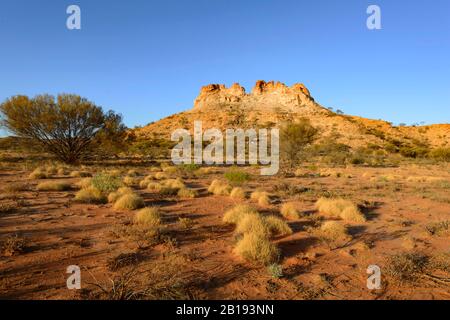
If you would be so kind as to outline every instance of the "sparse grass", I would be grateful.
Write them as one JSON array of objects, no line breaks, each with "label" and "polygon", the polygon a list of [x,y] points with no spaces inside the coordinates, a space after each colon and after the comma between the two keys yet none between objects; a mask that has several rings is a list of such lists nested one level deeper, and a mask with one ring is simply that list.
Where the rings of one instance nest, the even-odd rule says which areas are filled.
[{"label": "sparse grass", "polygon": [[234,253],[251,262],[260,264],[267,265],[274,263],[279,259],[280,253],[277,247],[266,238],[253,233],[245,233],[242,238],[236,245],[234,249]]},{"label": "sparse grass", "polygon": [[180,217],[178,221],[178,223],[181,227],[182,228],[186,230],[192,229],[195,223],[194,220],[193,220],[189,218],[182,218]]},{"label": "sparse grass", "polygon": [[2,251],[4,256],[12,256],[17,255],[23,253],[26,247],[26,241],[25,239],[18,236],[19,235],[15,235],[13,236],[9,236],[3,241],[2,246]]},{"label": "sparse grass", "polygon": [[123,195],[114,203],[113,209],[118,210],[135,210],[144,207],[145,205],[143,198],[138,195],[134,193],[127,193]]},{"label": "sparse grass", "polygon": [[386,272],[388,275],[401,282],[413,282],[417,280],[425,271],[429,262],[429,257],[423,253],[417,252],[412,252],[410,253],[402,253],[393,255],[389,257],[387,261]]},{"label": "sparse grass", "polygon": [[56,181],[47,181],[45,182],[39,183],[36,188],[39,191],[66,191],[71,189],[71,185],[69,183]]},{"label": "sparse grass", "polygon": [[12,213],[18,210],[19,207],[17,202],[4,202],[0,203],[0,216],[6,214]]},{"label": "sparse grass", "polygon": [[16,182],[15,183],[11,183],[7,185],[4,187],[4,191],[8,193],[12,193],[28,191],[30,189],[28,183]]},{"label": "sparse grass", "polygon": [[225,212],[223,219],[223,222],[230,224],[238,224],[245,216],[250,215],[259,214],[256,209],[253,208],[247,205],[238,205],[234,207]]},{"label": "sparse grass", "polygon": [[284,203],[281,208],[280,213],[287,219],[297,220],[301,218],[300,212],[297,209],[297,208],[294,203]]},{"label": "sparse grass", "polygon": [[339,199],[320,198],[316,203],[315,206],[318,211],[324,215],[331,218],[340,218],[344,220],[349,222],[362,223],[366,221],[364,215],[359,211],[358,207],[349,200]]},{"label": "sparse grass", "polygon": [[234,187],[236,188],[233,188],[230,194],[230,197],[234,199],[240,200],[244,200],[246,199],[246,195],[245,190],[239,187]]},{"label": "sparse grass", "polygon": [[161,215],[158,209],[156,208],[145,208],[140,210],[135,214],[134,221],[135,224],[145,225],[146,227],[155,228],[159,228],[161,225]]},{"label": "sparse grass", "polygon": [[198,192],[195,190],[187,188],[180,188],[178,192],[178,196],[181,198],[188,199],[192,199],[198,197]]},{"label": "sparse grass", "polygon": [[447,221],[434,222],[429,224],[425,227],[428,233],[432,236],[445,236],[450,234],[450,220],[445,220]]},{"label": "sparse grass", "polygon": [[91,187],[86,188],[81,190],[76,193],[75,197],[75,201],[82,202],[80,203],[98,204],[102,204],[107,202],[107,199],[105,195],[99,190],[91,186]]}]

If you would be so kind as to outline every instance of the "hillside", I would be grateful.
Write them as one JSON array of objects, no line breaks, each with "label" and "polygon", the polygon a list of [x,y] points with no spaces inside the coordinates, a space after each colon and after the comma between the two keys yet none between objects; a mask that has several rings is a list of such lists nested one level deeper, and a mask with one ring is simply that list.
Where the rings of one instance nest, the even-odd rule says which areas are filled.
[{"label": "hillside", "polygon": [[450,136],[450,124],[442,124],[423,126],[406,126],[402,127],[394,126],[385,121],[368,119],[355,116],[337,114],[318,104],[304,85],[296,84],[290,87],[280,82],[272,82],[258,81],[250,93],[246,93],[244,88],[237,83],[228,88],[223,85],[213,84],[203,87],[199,95],[194,102],[194,107],[190,110],[173,115],[135,130],[135,134],[139,139],[154,138],[162,138],[169,139],[172,131],[179,128],[192,129],[193,121],[202,121],[204,130],[210,128],[217,128],[223,130],[229,128],[253,128],[257,127],[266,128],[274,127],[304,117],[309,118],[314,126],[320,129],[322,140],[332,138],[338,142],[346,144],[353,148],[375,144],[381,146],[391,143],[397,144],[426,145],[430,147],[438,147],[449,146]]}]

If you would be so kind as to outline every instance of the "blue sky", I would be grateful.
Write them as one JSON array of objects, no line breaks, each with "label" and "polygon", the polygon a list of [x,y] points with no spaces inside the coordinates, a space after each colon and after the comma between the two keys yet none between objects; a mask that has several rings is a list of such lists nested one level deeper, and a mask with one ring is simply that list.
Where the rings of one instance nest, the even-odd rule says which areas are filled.
[{"label": "blue sky", "polygon": [[[253,0],[135,0],[131,1],[83,0],[79,1],[51,0],[1,0],[0,8],[0,101],[16,94],[35,95],[41,93],[78,93],[106,108],[122,113],[128,126],[143,125],[168,115],[191,108],[201,86],[211,83],[222,83],[229,85],[238,81],[250,91],[256,80],[278,80],[290,85],[297,82],[304,82],[317,101],[327,107],[339,108],[350,114],[399,122],[450,123],[450,2],[446,0],[414,1],[317,0],[313,1]],[[80,5],[82,13],[82,30],[72,32],[66,28],[66,8],[71,4]],[[366,10],[369,4],[379,4],[382,14],[382,30],[371,31],[366,28]]]}]

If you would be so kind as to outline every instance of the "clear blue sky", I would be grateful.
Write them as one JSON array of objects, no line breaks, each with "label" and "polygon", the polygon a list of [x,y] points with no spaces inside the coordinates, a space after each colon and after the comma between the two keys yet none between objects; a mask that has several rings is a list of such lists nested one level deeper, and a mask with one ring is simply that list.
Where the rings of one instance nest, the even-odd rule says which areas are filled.
[{"label": "clear blue sky", "polygon": [[[142,125],[170,114],[191,108],[201,86],[206,84],[239,82],[249,90],[258,79],[282,81],[290,85],[296,82],[304,82],[320,104],[329,107],[339,108],[350,114],[398,122],[450,123],[450,0],[419,1],[393,0],[344,0],[287,1],[279,0],[131,0],[71,0],[0,0],[0,101],[14,94],[77,93],[107,108],[122,113],[128,126]],[[66,7],[71,4],[80,5],[82,12],[82,31],[69,31],[66,27]],[[382,11],[382,31],[371,31],[366,28],[366,9],[369,4],[378,4]]]}]

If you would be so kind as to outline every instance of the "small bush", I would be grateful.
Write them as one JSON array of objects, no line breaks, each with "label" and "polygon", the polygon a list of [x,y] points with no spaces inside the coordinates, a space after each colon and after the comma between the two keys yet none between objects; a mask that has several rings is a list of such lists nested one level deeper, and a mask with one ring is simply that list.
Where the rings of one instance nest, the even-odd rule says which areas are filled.
[{"label": "small bush", "polygon": [[26,241],[25,239],[18,236],[19,235],[13,235],[15,236],[10,236],[6,238],[2,245],[2,251],[4,256],[8,256],[8,257],[23,253],[26,247]]},{"label": "small bush", "polygon": [[440,236],[449,235],[450,233],[450,220],[446,220],[446,221],[435,222],[429,224],[425,227],[428,233],[433,236]]},{"label": "small bush", "polygon": [[181,198],[187,198],[185,199],[192,198],[190,199],[195,198],[198,196],[198,192],[195,190],[187,188],[180,188],[178,192],[178,196]]},{"label": "small bush", "polygon": [[248,173],[241,171],[235,170],[231,170],[233,171],[226,172],[224,175],[225,178],[230,184],[235,185],[240,185],[250,180],[250,176]]},{"label": "small bush", "polygon": [[245,190],[239,187],[234,187],[236,188],[233,188],[230,194],[230,196],[231,198],[240,200],[244,200],[246,199],[246,195]]},{"label": "small bush", "polygon": [[388,258],[386,272],[388,275],[401,282],[414,282],[425,270],[429,262],[429,257],[424,254],[417,252],[413,252],[411,253],[404,253],[396,254]]},{"label": "small bush", "polygon": [[275,279],[279,279],[283,277],[283,270],[281,265],[274,263],[276,264],[272,264],[267,267],[267,270],[270,276]]},{"label": "small bush", "polygon": [[71,185],[69,183],[54,181],[49,181],[47,182],[43,182],[38,184],[37,186],[37,190],[40,191],[66,191],[71,189]]},{"label": "small bush", "polygon": [[139,210],[136,214],[134,218],[134,223],[144,225],[151,228],[156,228],[160,227],[161,223],[161,215],[158,209],[156,208],[145,208],[140,210]]},{"label": "small bush", "polygon": [[114,203],[113,209],[118,210],[135,210],[144,207],[145,205],[143,198],[136,194],[132,193],[127,193],[123,195]]},{"label": "small bush", "polygon": [[280,253],[276,246],[270,242],[270,240],[264,237],[259,236],[253,233],[245,233],[242,238],[236,245],[234,249],[235,253],[248,261],[260,264],[267,265],[276,262],[279,258]]},{"label": "small bush", "polygon": [[294,203],[286,203],[282,205],[280,212],[282,215],[283,216],[287,219],[297,220],[301,218],[300,212],[297,209]]},{"label": "small bush", "polygon": [[102,174],[95,174],[91,181],[92,186],[103,192],[111,192],[116,191],[120,186],[121,188],[122,184],[119,178],[108,174]]},{"label": "small bush", "polygon": [[432,150],[430,153],[430,157],[433,159],[440,161],[450,162],[450,148],[439,148]]},{"label": "small bush", "polygon": [[77,192],[75,196],[75,200],[82,203],[97,204],[102,204],[107,202],[107,199],[103,193],[99,190],[91,186],[91,187],[86,188],[81,190]]},{"label": "small bush", "polygon": [[245,216],[250,215],[256,214],[257,215],[259,214],[257,210],[247,205],[238,205],[234,207],[225,212],[223,219],[223,222],[230,224],[238,224]]}]

